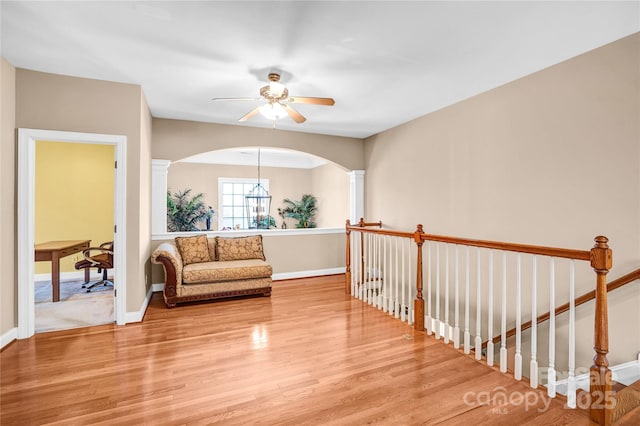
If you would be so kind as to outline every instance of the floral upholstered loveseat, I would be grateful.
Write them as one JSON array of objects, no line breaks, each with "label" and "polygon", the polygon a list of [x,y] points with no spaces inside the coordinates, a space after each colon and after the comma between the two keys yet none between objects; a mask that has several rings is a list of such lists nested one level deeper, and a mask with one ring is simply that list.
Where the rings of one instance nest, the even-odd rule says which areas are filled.
[{"label": "floral upholstered loveseat", "polygon": [[157,247],[152,256],[152,262],[163,265],[165,275],[164,298],[167,308],[175,307],[177,303],[258,294],[270,297],[272,280],[272,266],[265,260],[261,235],[232,238],[219,237],[211,238],[202,235],[191,237],[176,237],[174,241],[164,242]]}]

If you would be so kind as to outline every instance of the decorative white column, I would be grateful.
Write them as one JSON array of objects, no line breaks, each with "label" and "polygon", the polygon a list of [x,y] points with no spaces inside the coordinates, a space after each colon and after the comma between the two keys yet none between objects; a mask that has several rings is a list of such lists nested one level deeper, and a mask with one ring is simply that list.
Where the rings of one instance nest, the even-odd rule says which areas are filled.
[{"label": "decorative white column", "polygon": [[152,219],[152,235],[163,234],[167,232],[167,179],[168,168],[171,163],[169,160],[152,159],[151,199],[152,207],[151,211]]},{"label": "decorative white column", "polygon": [[358,223],[359,219],[364,217],[364,178],[365,170],[354,170],[349,173],[350,181],[350,220],[352,224]]}]

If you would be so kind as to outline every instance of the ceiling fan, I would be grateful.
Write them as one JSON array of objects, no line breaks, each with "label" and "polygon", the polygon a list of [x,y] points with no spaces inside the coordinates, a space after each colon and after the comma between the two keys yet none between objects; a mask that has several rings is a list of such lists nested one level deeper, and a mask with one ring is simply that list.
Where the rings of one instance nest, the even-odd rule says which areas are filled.
[{"label": "ceiling fan", "polygon": [[261,97],[255,98],[213,98],[214,101],[241,101],[248,100],[253,101],[266,99],[267,103],[257,107],[240,118],[239,121],[243,122],[248,120],[259,113],[268,119],[273,120],[281,119],[288,115],[298,123],[306,122],[306,118],[291,106],[292,103],[332,106],[336,102],[331,98],[309,97],[290,97],[287,89],[280,81],[280,74],[276,73],[271,73],[268,75],[269,85],[263,86],[260,90]]}]

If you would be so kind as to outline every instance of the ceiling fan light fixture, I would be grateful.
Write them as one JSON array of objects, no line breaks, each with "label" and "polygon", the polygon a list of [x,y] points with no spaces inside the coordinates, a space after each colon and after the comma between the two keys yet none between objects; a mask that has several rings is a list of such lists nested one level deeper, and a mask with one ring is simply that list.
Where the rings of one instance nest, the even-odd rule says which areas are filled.
[{"label": "ceiling fan light fixture", "polygon": [[283,107],[279,102],[273,102],[264,105],[258,109],[261,115],[270,120],[277,120],[283,118],[288,115],[286,111]]},{"label": "ceiling fan light fixture", "polygon": [[281,83],[273,81],[269,83],[269,91],[270,95],[276,98],[278,98],[282,96],[285,89],[285,86]]}]

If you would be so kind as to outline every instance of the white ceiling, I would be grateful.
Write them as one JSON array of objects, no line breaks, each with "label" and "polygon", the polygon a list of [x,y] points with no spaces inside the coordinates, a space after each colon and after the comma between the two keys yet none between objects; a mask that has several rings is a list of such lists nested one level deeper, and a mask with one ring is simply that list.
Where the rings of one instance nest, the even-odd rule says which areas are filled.
[{"label": "white ceiling", "polygon": [[137,84],[142,86],[153,116],[246,126],[271,127],[272,123],[259,116],[240,124],[237,120],[260,103],[254,101],[212,102],[212,97],[257,97],[269,71],[279,71],[292,96],[335,97],[336,106],[295,105],[309,120],[299,125],[287,117],[276,124],[279,129],[364,138],[613,41],[640,30],[640,1],[585,1],[508,2],[354,1],[331,2],[307,1],[195,1],[121,1],[1,1],[1,55],[18,68]]}]

